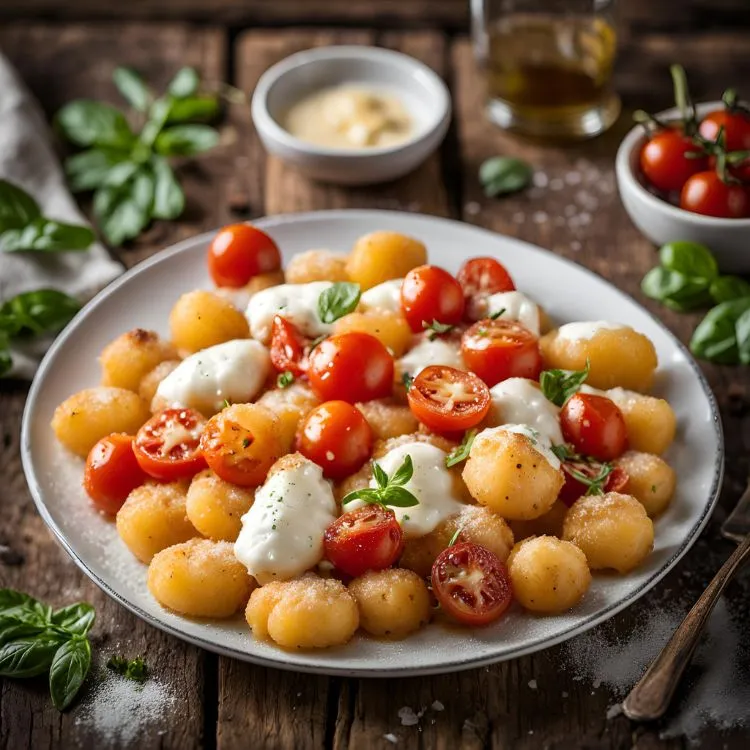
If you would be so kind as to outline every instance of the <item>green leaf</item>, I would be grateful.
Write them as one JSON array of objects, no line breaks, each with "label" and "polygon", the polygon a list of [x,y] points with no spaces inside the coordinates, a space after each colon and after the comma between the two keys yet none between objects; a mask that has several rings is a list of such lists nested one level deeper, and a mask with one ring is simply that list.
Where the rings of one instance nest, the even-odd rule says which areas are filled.
[{"label": "green leaf", "polygon": [[407,454],[402,463],[389,479],[389,486],[403,486],[413,477],[413,464],[411,456]]},{"label": "green leaf", "polygon": [[713,299],[717,303],[725,302],[748,296],[750,296],[750,283],[739,277],[738,276],[721,276],[715,279],[711,284],[710,289],[710,293]]},{"label": "green leaf", "polygon": [[0,329],[9,335],[53,333],[61,329],[80,310],[80,303],[75,299],[58,290],[42,289],[20,294],[0,305]]},{"label": "green leaf", "polygon": [[289,371],[284,371],[286,372],[279,373],[277,377],[277,386],[282,389],[289,387],[295,380],[293,373]]},{"label": "green leaf", "polygon": [[144,112],[148,109],[152,97],[148,88],[139,74],[130,68],[124,67],[117,67],[113,73],[113,80],[119,91],[128,103],[138,111]]},{"label": "green leaf", "polygon": [[413,384],[414,378],[411,374],[407,372],[403,372],[401,378],[404,386],[407,392],[409,391]]},{"label": "green leaf", "polygon": [[14,677],[18,678],[31,677],[44,673],[50,668],[56,652],[64,640],[61,636],[55,633],[46,632],[40,635],[24,637],[7,643],[0,649],[0,677]]},{"label": "green leaf", "polygon": [[122,112],[112,106],[92,100],[76,100],[66,105],[57,113],[56,122],[65,137],[74,144],[84,147],[99,146],[118,148],[128,148],[133,145],[136,139]]},{"label": "green leaf", "polygon": [[104,180],[102,184],[105,186],[117,188],[121,187],[133,179],[134,175],[138,172],[140,166],[137,162],[130,160],[125,160],[112,167]]},{"label": "green leaf", "polygon": [[51,609],[40,601],[23,592],[7,588],[5,589],[0,589],[0,616],[15,615],[26,612],[32,612],[45,623],[51,615]]},{"label": "green leaf", "polygon": [[323,323],[330,324],[354,310],[359,302],[361,292],[358,284],[350,282],[335,282],[332,286],[326,289],[320,294],[317,305],[319,318]]},{"label": "green leaf", "polygon": [[641,289],[646,296],[661,302],[671,308],[681,312],[708,305],[711,301],[709,290],[710,281],[702,278],[690,278],[681,273],[658,266],[654,268],[645,275],[641,284]]},{"label": "green leaf", "polygon": [[4,179],[0,179],[0,233],[10,229],[22,228],[41,215],[39,206],[32,196],[19,187]]},{"label": "green leaf", "polygon": [[418,505],[419,501],[413,493],[401,486],[390,485],[383,491],[382,498],[382,503],[387,506],[404,508]]},{"label": "green leaf", "polygon": [[472,445],[477,434],[477,429],[473,428],[464,434],[461,444],[452,450],[445,458],[445,467],[450,468],[468,459]]},{"label": "green leaf", "polygon": [[118,247],[128,240],[137,237],[150,220],[149,211],[135,199],[130,182],[120,188],[104,187],[97,190],[94,197],[94,211],[99,226],[106,240],[114,247]]},{"label": "green leaf", "polygon": [[149,671],[143,657],[139,656],[129,661],[124,657],[118,655],[114,655],[107,661],[107,667],[113,671],[131,680],[142,683],[147,680]]},{"label": "green leaf", "polygon": [[168,93],[177,99],[183,99],[191,96],[195,94],[198,88],[200,81],[199,75],[194,68],[188,67],[182,67],[176,74],[168,86]]},{"label": "green leaf", "polygon": [[449,332],[455,328],[455,326],[451,324],[445,324],[433,319],[432,322],[422,321],[422,328],[431,332],[428,335],[428,339],[432,341],[438,336]]},{"label": "green leaf", "polygon": [[520,159],[513,157],[502,157],[498,156],[489,159],[482,163],[479,170],[479,180],[484,189],[485,195],[491,197],[520,191],[529,185],[533,176],[533,169],[529,164]]},{"label": "green leaf", "polygon": [[386,488],[388,485],[388,477],[386,473],[379,464],[375,460],[372,463],[373,476],[379,488],[382,489]]},{"label": "green leaf", "polygon": [[153,218],[172,220],[180,216],[185,208],[185,196],[169,164],[162,157],[154,156],[151,162],[155,183],[154,199],[152,211]]},{"label": "green leaf", "polygon": [[42,218],[38,218],[22,229],[11,229],[0,235],[0,250],[7,252],[35,251],[50,252],[58,252],[84,250],[90,247],[96,237],[89,227],[62,223]]},{"label": "green leaf", "polygon": [[541,373],[539,382],[542,392],[547,399],[561,408],[567,400],[578,391],[589,375],[589,361],[587,360],[586,367],[581,371],[570,371],[559,369],[546,370]]},{"label": "green leaf", "polygon": [[737,344],[739,359],[742,364],[750,364],[750,308],[740,315],[735,324]]},{"label": "green leaf", "polygon": [[380,490],[372,488],[364,488],[362,489],[353,491],[347,494],[342,500],[342,505],[345,505],[355,500],[361,500],[367,503],[380,503]]},{"label": "green leaf", "polygon": [[158,136],[168,120],[174,100],[169,98],[160,98],[154,101],[149,110],[149,118],[142,129],[138,139],[140,144],[150,150]]},{"label": "green leaf", "polygon": [[206,95],[173,100],[168,119],[168,123],[181,123],[193,121],[212,121],[217,117],[220,111],[220,103],[218,98],[214,96]]},{"label": "green leaf", "polygon": [[76,635],[86,635],[93,625],[95,618],[95,610],[89,603],[79,602],[60,609],[54,612],[51,619],[52,623]]},{"label": "green leaf", "polygon": [[13,363],[9,348],[9,340],[7,335],[4,331],[0,331],[0,377],[2,377],[11,371]]},{"label": "green leaf", "polygon": [[219,142],[219,135],[217,130],[209,125],[197,124],[181,124],[166,128],[159,133],[155,140],[154,146],[157,153],[166,156],[187,156],[196,154],[213,148]]},{"label": "green leaf", "polygon": [[129,159],[129,155],[127,152],[95,148],[78,153],[67,158],[65,162],[65,169],[70,189],[74,192],[80,192],[92,190],[104,184],[112,168],[118,164]]},{"label": "green leaf", "polygon": [[750,308],[750,297],[742,298],[721,303],[710,310],[696,328],[690,342],[690,350],[698,357],[722,364],[737,364],[740,360],[737,333],[737,322]]},{"label": "green leaf", "polygon": [[51,664],[49,677],[50,691],[53,703],[59,711],[64,710],[73,700],[79,691],[90,668],[91,662],[91,649],[89,641],[84,637],[76,636],[59,647]]},{"label": "green leaf", "polygon": [[698,243],[683,241],[675,241],[663,245],[659,251],[660,262],[665,269],[676,272],[693,279],[703,279],[711,281],[718,275],[718,264],[709,249]]},{"label": "green leaf", "polygon": [[44,632],[48,629],[46,624],[36,624],[29,621],[25,621],[20,617],[3,617],[0,617],[0,646],[4,646],[5,644],[19,639],[32,637]]}]

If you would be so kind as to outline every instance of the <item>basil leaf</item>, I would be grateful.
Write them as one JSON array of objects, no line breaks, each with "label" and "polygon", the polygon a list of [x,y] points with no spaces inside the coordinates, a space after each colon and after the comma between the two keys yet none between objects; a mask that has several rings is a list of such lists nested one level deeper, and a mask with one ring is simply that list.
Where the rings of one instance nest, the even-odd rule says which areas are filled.
[{"label": "basil leaf", "polygon": [[482,163],[479,170],[479,180],[487,197],[494,197],[498,195],[520,191],[529,185],[533,176],[533,171],[530,165],[522,160],[514,157],[502,157],[498,156],[489,159]]},{"label": "basil leaf", "polygon": [[372,488],[364,488],[348,493],[342,500],[342,505],[345,505],[353,501],[358,499],[368,503],[380,503],[380,491]]},{"label": "basil leaf", "polygon": [[0,250],[7,252],[39,251],[46,252],[51,252],[85,250],[93,243],[95,236],[92,230],[88,227],[57,222],[43,218],[37,218],[25,227],[21,229],[11,229],[0,235]]},{"label": "basil leaf", "polygon": [[679,273],[690,278],[712,280],[718,275],[718,264],[709,249],[698,243],[683,241],[675,241],[663,245],[659,251],[660,262],[665,269]]},{"label": "basil leaf", "polygon": [[737,344],[739,359],[742,364],[750,364],[750,308],[740,315],[735,324]]},{"label": "basil leaf", "polygon": [[136,237],[149,222],[150,218],[148,210],[136,200],[129,183],[119,188],[104,187],[97,190],[94,197],[94,211],[99,226],[106,240],[114,247],[120,246],[126,241]]},{"label": "basil leaf", "polygon": [[720,276],[711,283],[710,290],[710,294],[716,303],[720,303],[748,296],[750,296],[750,283],[739,277],[735,276]]},{"label": "basil leaf", "polygon": [[162,157],[154,156],[151,161],[155,184],[154,189],[154,200],[152,210],[152,217],[162,219],[175,219],[181,215],[185,206],[185,196],[169,164]]},{"label": "basil leaf", "polygon": [[690,350],[698,357],[721,364],[736,364],[739,360],[739,354],[737,332],[737,322],[750,308],[750,296],[739,299],[721,303],[710,310],[696,328],[690,342]]},{"label": "basil leaf", "polygon": [[389,486],[401,486],[407,483],[413,476],[413,464],[411,456],[407,453],[401,465],[390,478],[389,482]]},{"label": "basil leaf", "polygon": [[90,668],[91,662],[91,649],[89,641],[84,637],[74,637],[59,647],[51,664],[49,677],[50,691],[53,703],[59,711],[64,710],[74,699],[81,687]]},{"label": "basil leaf", "polygon": [[382,501],[384,505],[403,508],[417,506],[419,502],[415,495],[402,486],[390,485],[382,492]]},{"label": "basil leaf", "polygon": [[0,233],[10,229],[22,228],[41,215],[41,211],[35,199],[19,187],[6,180],[0,179]]},{"label": "basil leaf", "polygon": [[50,289],[43,289],[20,294],[0,305],[0,329],[5,331],[8,335],[54,333],[67,324],[80,308],[79,301],[59,291]]},{"label": "basil leaf", "polygon": [[51,619],[52,624],[56,625],[70,632],[81,636],[86,635],[93,625],[95,618],[95,610],[89,603],[79,602],[60,609],[54,612]]},{"label": "basil leaf", "polygon": [[450,468],[468,459],[472,445],[477,434],[477,429],[473,428],[465,433],[463,438],[461,444],[448,454],[445,459],[445,467]]},{"label": "basil leaf", "polygon": [[39,635],[47,629],[46,624],[36,624],[32,622],[26,621],[19,617],[0,617],[0,646],[4,646],[7,643],[20,639]]},{"label": "basil leaf", "polygon": [[373,461],[372,464],[373,475],[379,488],[383,489],[388,486],[388,477],[386,473],[382,468],[377,462]]},{"label": "basil leaf", "polygon": [[46,622],[49,618],[51,611],[49,607],[38,600],[23,592],[8,588],[0,590],[0,616],[16,615],[26,612],[34,612],[41,620]]},{"label": "basil leaf", "polygon": [[130,68],[124,67],[117,67],[113,73],[113,80],[120,93],[130,105],[139,111],[144,112],[148,109],[151,99],[151,95],[148,88],[139,74]]},{"label": "basil leaf", "polygon": [[103,186],[118,188],[123,186],[130,181],[131,181],[139,169],[139,164],[131,160],[125,160],[112,167],[103,182]]},{"label": "basil leaf", "polygon": [[320,295],[318,301],[318,314],[321,321],[327,325],[355,310],[360,298],[360,288],[358,284],[350,282],[335,282],[332,286],[324,290]]},{"label": "basil leaf", "polygon": [[567,400],[578,391],[589,375],[589,361],[583,371],[570,371],[559,369],[546,370],[541,373],[539,381],[542,392],[546,398],[558,407],[562,407]]},{"label": "basil leaf", "polygon": [[182,67],[176,74],[168,86],[168,93],[179,100],[193,95],[197,91],[200,80],[198,74],[194,68],[188,67]]},{"label": "basil leaf", "polygon": [[9,349],[9,340],[7,335],[4,331],[0,330],[0,378],[10,372],[13,366],[12,358]]},{"label": "basil leaf", "polygon": [[127,152],[120,152],[109,149],[101,149],[95,148],[78,153],[67,158],[65,162],[65,170],[69,186],[73,192],[80,192],[94,189],[104,184],[112,168],[129,158]]},{"label": "basil leaf", "polygon": [[176,155],[187,156],[211,149],[219,142],[218,130],[208,125],[196,124],[183,124],[169,127],[161,131],[154,141],[155,150],[160,154],[167,156],[172,156]]},{"label": "basil leaf", "polygon": [[710,304],[709,280],[701,278],[691,278],[677,272],[659,266],[654,268],[645,275],[641,284],[641,289],[645,295],[660,302],[673,309],[680,311],[685,311]]},{"label": "basil leaf", "polygon": [[0,648],[0,677],[32,677],[46,672],[49,668],[58,649],[64,641],[58,634],[50,633],[46,633],[36,636],[29,636],[11,641]]},{"label": "basil leaf", "polygon": [[100,102],[84,99],[72,101],[57,112],[56,123],[66,138],[76,145],[85,147],[94,146],[101,146],[119,148],[127,148],[133,145],[136,139],[122,112],[114,107]]},{"label": "basil leaf", "polygon": [[173,102],[169,114],[168,123],[178,123],[190,121],[210,121],[214,119],[218,116],[220,109],[220,103],[217,97],[208,95],[178,99]]},{"label": "basil leaf", "polygon": [[174,99],[170,98],[158,98],[152,105],[149,112],[149,119],[145,124],[139,136],[139,143],[146,147],[150,150],[169,117]]}]

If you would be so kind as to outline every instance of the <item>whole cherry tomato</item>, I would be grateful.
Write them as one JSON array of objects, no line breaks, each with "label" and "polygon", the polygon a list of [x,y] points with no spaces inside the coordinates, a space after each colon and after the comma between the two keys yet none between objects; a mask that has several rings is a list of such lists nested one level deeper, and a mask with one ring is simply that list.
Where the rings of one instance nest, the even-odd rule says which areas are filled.
[{"label": "whole cherry tomato", "polygon": [[691,176],[707,168],[707,158],[689,158],[687,154],[701,151],[692,139],[676,128],[669,128],[656,132],[644,145],[640,154],[640,169],[650,184],[663,192],[680,191]]},{"label": "whole cherry tomato", "polygon": [[601,461],[610,461],[620,456],[627,450],[628,444],[627,428],[622,413],[617,405],[607,397],[593,394],[576,393],[565,402],[560,413],[560,420],[563,437],[567,442],[572,443],[578,453],[596,458]]},{"label": "whole cherry tomato", "polygon": [[306,354],[307,340],[295,325],[282,316],[277,315],[273,317],[270,348],[270,359],[275,369],[280,372],[290,372],[296,377],[301,376],[307,367]]},{"label": "whole cherry tomato", "polygon": [[728,109],[720,109],[707,114],[700,123],[699,132],[706,140],[715,142],[721,129],[723,136],[723,144],[726,151],[750,150],[750,116],[742,111],[732,111]]},{"label": "whole cherry tomato", "polygon": [[465,317],[469,320],[474,321],[479,320],[486,316],[487,308],[486,300],[490,295],[515,290],[515,285],[510,275],[503,265],[495,259],[490,257],[478,257],[466,261],[458,272],[457,279],[463,290],[465,298]]},{"label": "whole cherry tomato", "polygon": [[704,215],[722,218],[741,218],[750,216],[750,194],[745,186],[732,182],[726,182],[714,171],[705,171],[694,175],[688,179],[681,191],[680,200],[680,207],[692,212]]},{"label": "whole cherry tomato", "polygon": [[461,322],[464,310],[464,292],[460,284],[450,273],[436,266],[424,265],[413,269],[406,274],[401,289],[401,305],[403,313],[412,330],[418,332],[434,321],[445,324],[455,325]]},{"label": "whole cherry tomato", "polygon": [[225,227],[219,231],[210,244],[208,254],[208,264],[209,272],[215,284],[220,287],[241,287],[248,283],[251,278],[259,274],[279,270],[281,266],[281,255],[275,242],[264,232],[249,224],[233,224]]}]

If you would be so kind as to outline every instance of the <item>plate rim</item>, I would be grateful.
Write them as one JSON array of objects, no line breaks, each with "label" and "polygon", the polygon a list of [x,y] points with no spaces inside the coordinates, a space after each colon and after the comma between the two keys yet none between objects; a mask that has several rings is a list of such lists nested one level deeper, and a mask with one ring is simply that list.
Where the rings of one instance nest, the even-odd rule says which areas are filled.
[{"label": "plate rim", "polygon": [[36,402],[52,360],[81,321],[100,303],[132,278],[148,271],[151,267],[207,241],[217,230],[202,232],[162,249],[149,258],[128,269],[87,302],[58,336],[45,354],[29,389],[22,417],[20,451],[25,478],[37,511],[62,547],[83,573],[111,598],[151,626],[206,650],[262,666],[290,671],[333,676],[382,678],[412,675],[431,675],[457,672],[498,663],[545,650],[581,634],[608,620],[635,602],[660,582],[695,543],[711,517],[720,496],[725,468],[725,444],[721,418],[716,398],[703,372],[685,344],[653,313],[611,282],[588,268],[538,245],[463,221],[421,213],[373,209],[334,209],[315,211],[286,213],[260,217],[247,222],[265,228],[302,221],[357,219],[366,220],[410,217],[460,227],[462,231],[476,232],[496,239],[508,239],[517,245],[554,256],[558,260],[592,277],[645,312],[683,354],[708,401],[717,442],[717,460],[707,501],[699,517],[680,545],[661,568],[628,595],[558,634],[499,655],[464,657],[435,666],[417,667],[358,668],[300,663],[282,659],[292,653],[278,648],[278,658],[272,658],[224,646],[199,636],[186,633],[178,627],[153,616],[115,591],[81,559],[49,513],[34,471],[31,453],[31,425]]}]

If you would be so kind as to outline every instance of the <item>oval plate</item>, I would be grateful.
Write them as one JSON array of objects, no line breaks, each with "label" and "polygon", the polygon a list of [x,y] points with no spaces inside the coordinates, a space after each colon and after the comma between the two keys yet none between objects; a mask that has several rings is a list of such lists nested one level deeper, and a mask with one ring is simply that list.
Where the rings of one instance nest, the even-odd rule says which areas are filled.
[{"label": "oval plate", "polygon": [[469,630],[432,625],[398,643],[379,641],[357,636],[344,647],[314,652],[286,652],[270,644],[255,641],[241,617],[228,621],[202,621],[181,617],[165,610],[150,596],[146,585],[147,567],[138,562],[119,539],[114,524],[95,512],[81,488],[82,462],[64,451],[53,437],[49,426],[55,407],[74,391],[98,384],[100,374],[97,359],[103,347],[120,333],[138,326],[166,334],[169,311],[180,294],[195,288],[211,288],[204,257],[212,234],[200,235],[164,251],[122,276],[90,302],[60,335],[44,359],[28,396],[22,427],[23,466],[39,512],[79,567],[113,598],[151,624],[209,650],[259,664],[300,671],[357,676],[388,676],[438,673],[471,668],[531,653],[569,639],[613,616],[652,588],[689,549],[706,523],[718,497],[723,471],[723,440],[715,400],[698,367],[682,344],[657,320],[625,294],[586,269],[529,244],[453,221],[408,213],[372,211],[329,211],[267,218],[255,223],[273,235],[287,261],[294,253],[317,247],[347,250],[360,235],[383,228],[415,236],[427,245],[431,261],[455,272],[467,256],[496,256],[511,272],[519,288],[531,294],[556,321],[604,319],[626,323],[649,336],[657,350],[660,366],[654,393],[669,400],[678,416],[678,436],[666,457],[679,476],[677,494],[665,515],[657,520],[655,549],[644,565],[628,576],[597,575],[583,603],[567,614],[538,618],[516,608],[490,628]]}]

